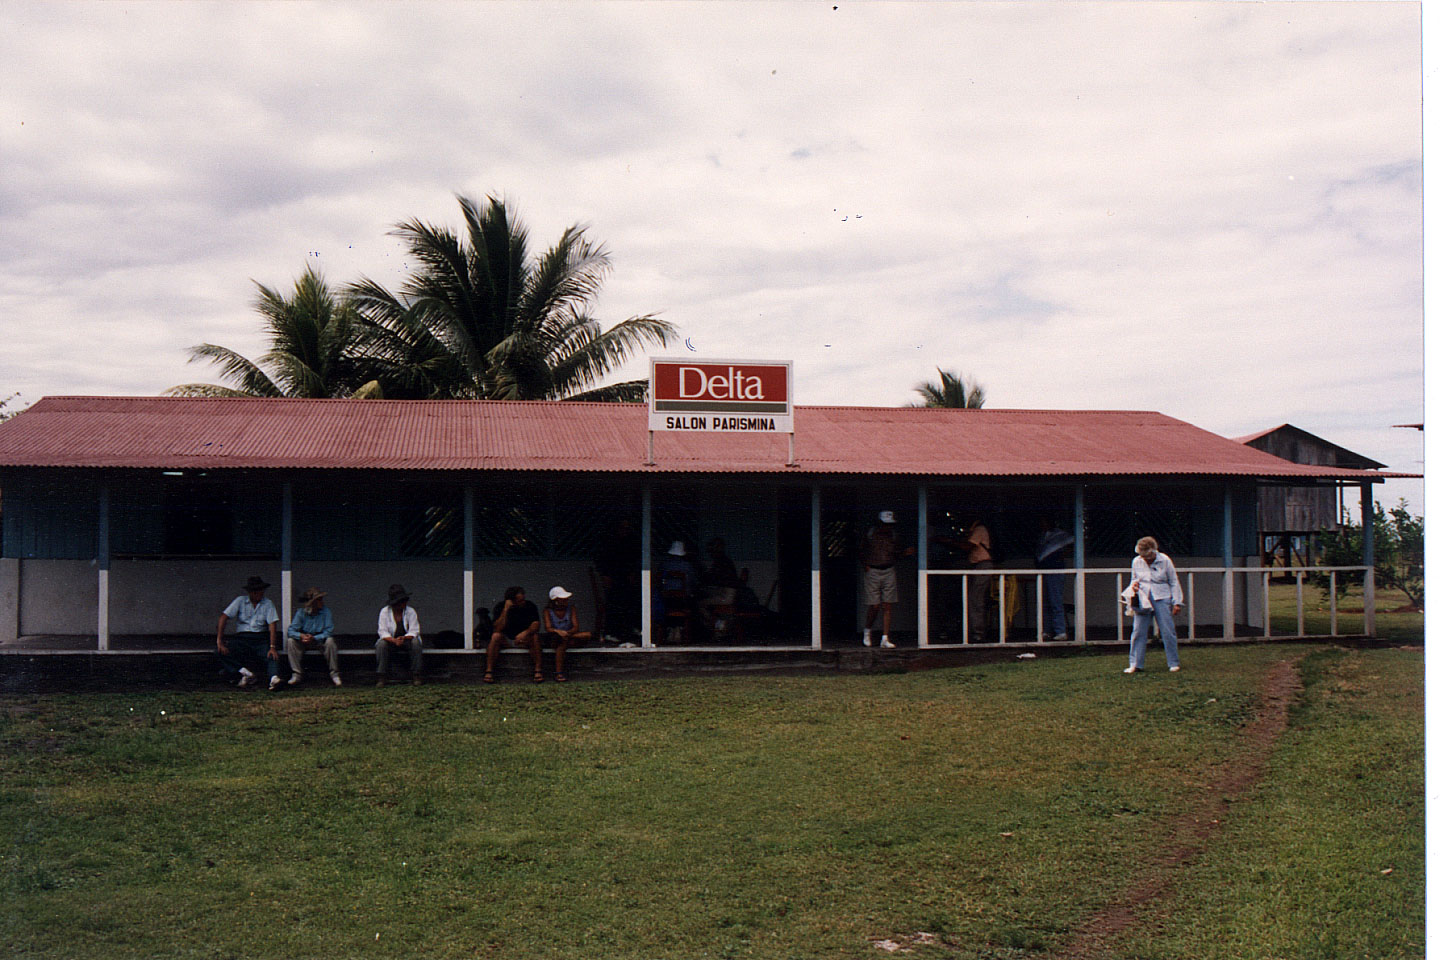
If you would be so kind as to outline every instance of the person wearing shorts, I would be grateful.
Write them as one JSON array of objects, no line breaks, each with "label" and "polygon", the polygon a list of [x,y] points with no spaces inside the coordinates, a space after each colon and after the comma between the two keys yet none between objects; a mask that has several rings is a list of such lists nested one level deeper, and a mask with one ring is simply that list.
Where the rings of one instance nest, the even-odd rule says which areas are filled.
[{"label": "person wearing shorts", "polygon": [[887,649],[895,646],[890,637],[893,609],[899,598],[895,565],[900,556],[913,554],[914,548],[901,548],[895,535],[895,519],[893,511],[886,510],[879,513],[879,523],[867,532],[861,558],[863,569],[863,589],[867,612],[862,642],[867,647],[873,644],[872,631],[877,614],[882,614],[882,631],[880,646]]},{"label": "person wearing shorts", "polygon": [[540,615],[534,603],[527,600],[522,586],[512,586],[506,589],[502,602],[496,605],[493,615],[493,631],[487,649],[486,669],[483,679],[485,683],[494,683],[494,669],[497,656],[502,645],[522,646],[530,649],[533,666],[533,678],[536,683],[544,681],[541,666]]}]

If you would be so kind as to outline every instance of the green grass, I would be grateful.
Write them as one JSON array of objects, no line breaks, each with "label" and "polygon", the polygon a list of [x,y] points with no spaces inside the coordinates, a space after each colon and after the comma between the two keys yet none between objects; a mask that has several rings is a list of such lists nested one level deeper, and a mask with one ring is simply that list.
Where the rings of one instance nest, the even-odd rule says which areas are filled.
[{"label": "green grass", "polygon": [[[1166,827],[1233,751],[1258,706],[1260,677],[1277,657],[1306,657],[1307,695],[1272,776],[1194,869],[1207,872],[1134,940],[1136,956],[1322,956],[1323,911],[1348,903],[1333,955],[1420,956],[1422,878],[1419,654],[1306,647],[1184,648],[1185,672],[1121,676],[1122,657],[1081,657],[895,675],[597,681],[566,685],[315,690],[301,693],[151,693],[0,698],[0,942],[13,957],[877,957],[872,940],[935,933],[936,946],[915,945],[913,956],[1022,957],[1062,945],[1070,929],[1129,886],[1135,864],[1163,849]],[[1236,906],[1230,875],[1250,870],[1247,891],[1267,890],[1254,856],[1283,857],[1296,889],[1249,905],[1251,920],[1234,930],[1213,918]],[[1387,853],[1359,859],[1370,843]]]},{"label": "green grass", "polygon": [[[1395,642],[1423,643],[1424,613],[1400,609],[1409,605],[1409,600],[1401,591],[1390,589],[1376,589],[1376,635]],[[1270,589],[1271,631],[1272,636],[1294,635],[1297,625],[1295,584],[1272,582]],[[1330,630],[1330,605],[1327,591],[1308,579],[1303,588],[1306,634],[1311,635],[1328,635]],[[1337,600],[1337,630],[1340,635],[1364,635],[1363,590],[1353,586]]]},{"label": "green grass", "polygon": [[1348,652],[1328,651],[1305,660],[1306,695],[1274,757],[1273,775],[1261,783],[1252,802],[1239,806],[1227,828],[1217,836],[1157,923],[1116,957],[1234,960],[1423,957],[1424,814],[1423,797],[1423,683],[1417,654],[1395,651]]}]

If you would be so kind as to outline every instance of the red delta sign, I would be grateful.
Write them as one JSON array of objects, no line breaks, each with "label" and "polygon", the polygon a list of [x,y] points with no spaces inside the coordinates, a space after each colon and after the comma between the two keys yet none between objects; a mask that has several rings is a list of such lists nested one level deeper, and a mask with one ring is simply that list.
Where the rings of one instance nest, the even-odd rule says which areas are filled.
[{"label": "red delta sign", "polygon": [[751,431],[793,433],[792,372],[790,362],[781,362],[651,358],[649,430],[708,432]]}]

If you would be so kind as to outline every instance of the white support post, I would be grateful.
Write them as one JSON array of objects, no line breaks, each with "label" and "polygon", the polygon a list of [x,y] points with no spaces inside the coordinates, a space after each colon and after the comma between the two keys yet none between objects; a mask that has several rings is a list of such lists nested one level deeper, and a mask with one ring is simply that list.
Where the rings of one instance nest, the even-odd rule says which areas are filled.
[{"label": "white support post", "polygon": [[1192,642],[1196,638],[1195,627],[1195,611],[1196,605],[1194,601],[1194,576],[1193,572],[1187,572],[1187,600],[1188,598],[1187,610],[1189,633],[1189,638]]},{"label": "white support post", "polygon": [[109,651],[109,584],[110,562],[110,501],[108,485],[101,484],[99,488],[97,554],[98,581],[97,624],[97,650],[102,651]]},{"label": "white support post", "polygon": [[291,481],[284,481],[282,485],[281,520],[281,620],[278,626],[282,634],[281,643],[284,635],[288,635],[288,629],[293,613],[293,578],[292,573],[293,559],[292,554],[293,532],[293,490]]},{"label": "white support post", "polygon": [[463,540],[464,560],[462,580],[463,627],[464,650],[473,650],[475,637],[474,540],[474,513],[475,509],[473,484],[467,484],[464,489],[463,498]]},{"label": "white support post", "polygon": [[651,554],[652,556],[652,494],[651,485],[647,482],[642,486],[641,501],[641,609],[642,648],[649,649],[653,648]]},{"label": "white support post", "polygon": [[1037,574],[1035,582],[1036,584],[1036,641],[1039,642],[1043,639],[1043,622],[1044,606],[1043,601],[1044,583],[1042,574]]},{"label": "white support post", "polygon": [[1086,600],[1084,568],[1085,564],[1084,485],[1076,483],[1074,505],[1074,565],[1077,570],[1074,589],[1074,639],[1081,644],[1086,641]]},{"label": "white support post", "polygon": [[928,575],[928,493],[926,485],[922,484],[918,487],[917,557],[918,575],[917,590],[918,646],[922,648],[929,646]]},{"label": "white support post", "polygon": [[998,593],[998,605],[999,643],[1003,645],[1007,642],[1006,630],[1008,618],[1006,614],[1006,578],[1003,574],[999,576]]},{"label": "white support post", "polygon": [[1297,637],[1301,637],[1305,636],[1303,596],[1304,570],[1295,570],[1296,584],[1297,626]]},{"label": "white support post", "polygon": [[963,572],[960,576],[962,587],[961,591],[962,605],[962,644],[968,645],[970,641],[969,614],[969,580],[970,574]]},{"label": "white support post", "polygon": [[811,648],[819,651],[822,645],[821,568],[822,549],[821,536],[821,497],[819,484],[812,484],[811,491]]},{"label": "white support post", "polygon": [[1117,632],[1116,637],[1118,642],[1124,642],[1124,601],[1118,597],[1124,588],[1123,579],[1123,574],[1116,573],[1116,585],[1117,607],[1116,613],[1117,619]]},{"label": "white support post", "polygon": [[1338,614],[1336,593],[1337,581],[1336,573],[1332,570],[1329,575],[1330,587],[1329,591],[1330,605],[1330,630],[1331,636],[1338,636]]},{"label": "white support post", "polygon": [[1235,614],[1233,527],[1233,502],[1231,485],[1226,484],[1224,488],[1223,501],[1223,522],[1224,526],[1222,532],[1224,577],[1223,584],[1223,612],[1224,620],[1222,636],[1226,639],[1233,639]]},{"label": "white support post", "polygon": [[1366,636],[1376,636],[1375,599],[1375,565],[1373,501],[1372,496],[1372,483],[1360,483],[1362,501],[1361,505],[1362,525],[1363,563],[1366,568],[1364,572],[1364,628]]},{"label": "white support post", "polygon": [[1270,572],[1268,566],[1262,576],[1262,598],[1264,611],[1263,618],[1263,635],[1267,640],[1271,635],[1270,586]]}]

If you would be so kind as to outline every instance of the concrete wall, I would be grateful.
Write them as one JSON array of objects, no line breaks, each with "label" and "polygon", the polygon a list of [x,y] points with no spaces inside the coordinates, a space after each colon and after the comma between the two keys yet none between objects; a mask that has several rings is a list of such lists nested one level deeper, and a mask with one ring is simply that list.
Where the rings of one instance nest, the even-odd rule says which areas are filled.
[{"label": "concrete wall", "polygon": [[19,590],[20,560],[12,558],[0,558],[0,643],[12,642],[19,637]]},{"label": "concrete wall", "polygon": [[[112,634],[213,634],[219,612],[242,591],[244,581],[253,573],[273,584],[267,595],[282,610],[279,563],[223,560],[115,560],[110,574],[110,629]],[[340,634],[373,634],[380,608],[385,604],[390,583],[404,584],[427,636],[445,630],[464,633],[463,564],[459,560],[411,562],[301,561],[294,565],[292,585],[295,598],[312,585],[325,591]],[[15,621],[14,634],[95,635],[99,577],[93,562],[72,560],[0,560],[0,640],[4,640],[7,617]],[[587,561],[504,560],[475,562],[475,605],[489,607],[502,598],[506,586],[522,584],[538,607],[547,603],[549,589],[558,584],[571,591],[585,627],[594,626],[595,604]],[[737,566],[750,566],[753,587],[762,598],[775,578],[777,565],[772,561],[736,560]]]}]

